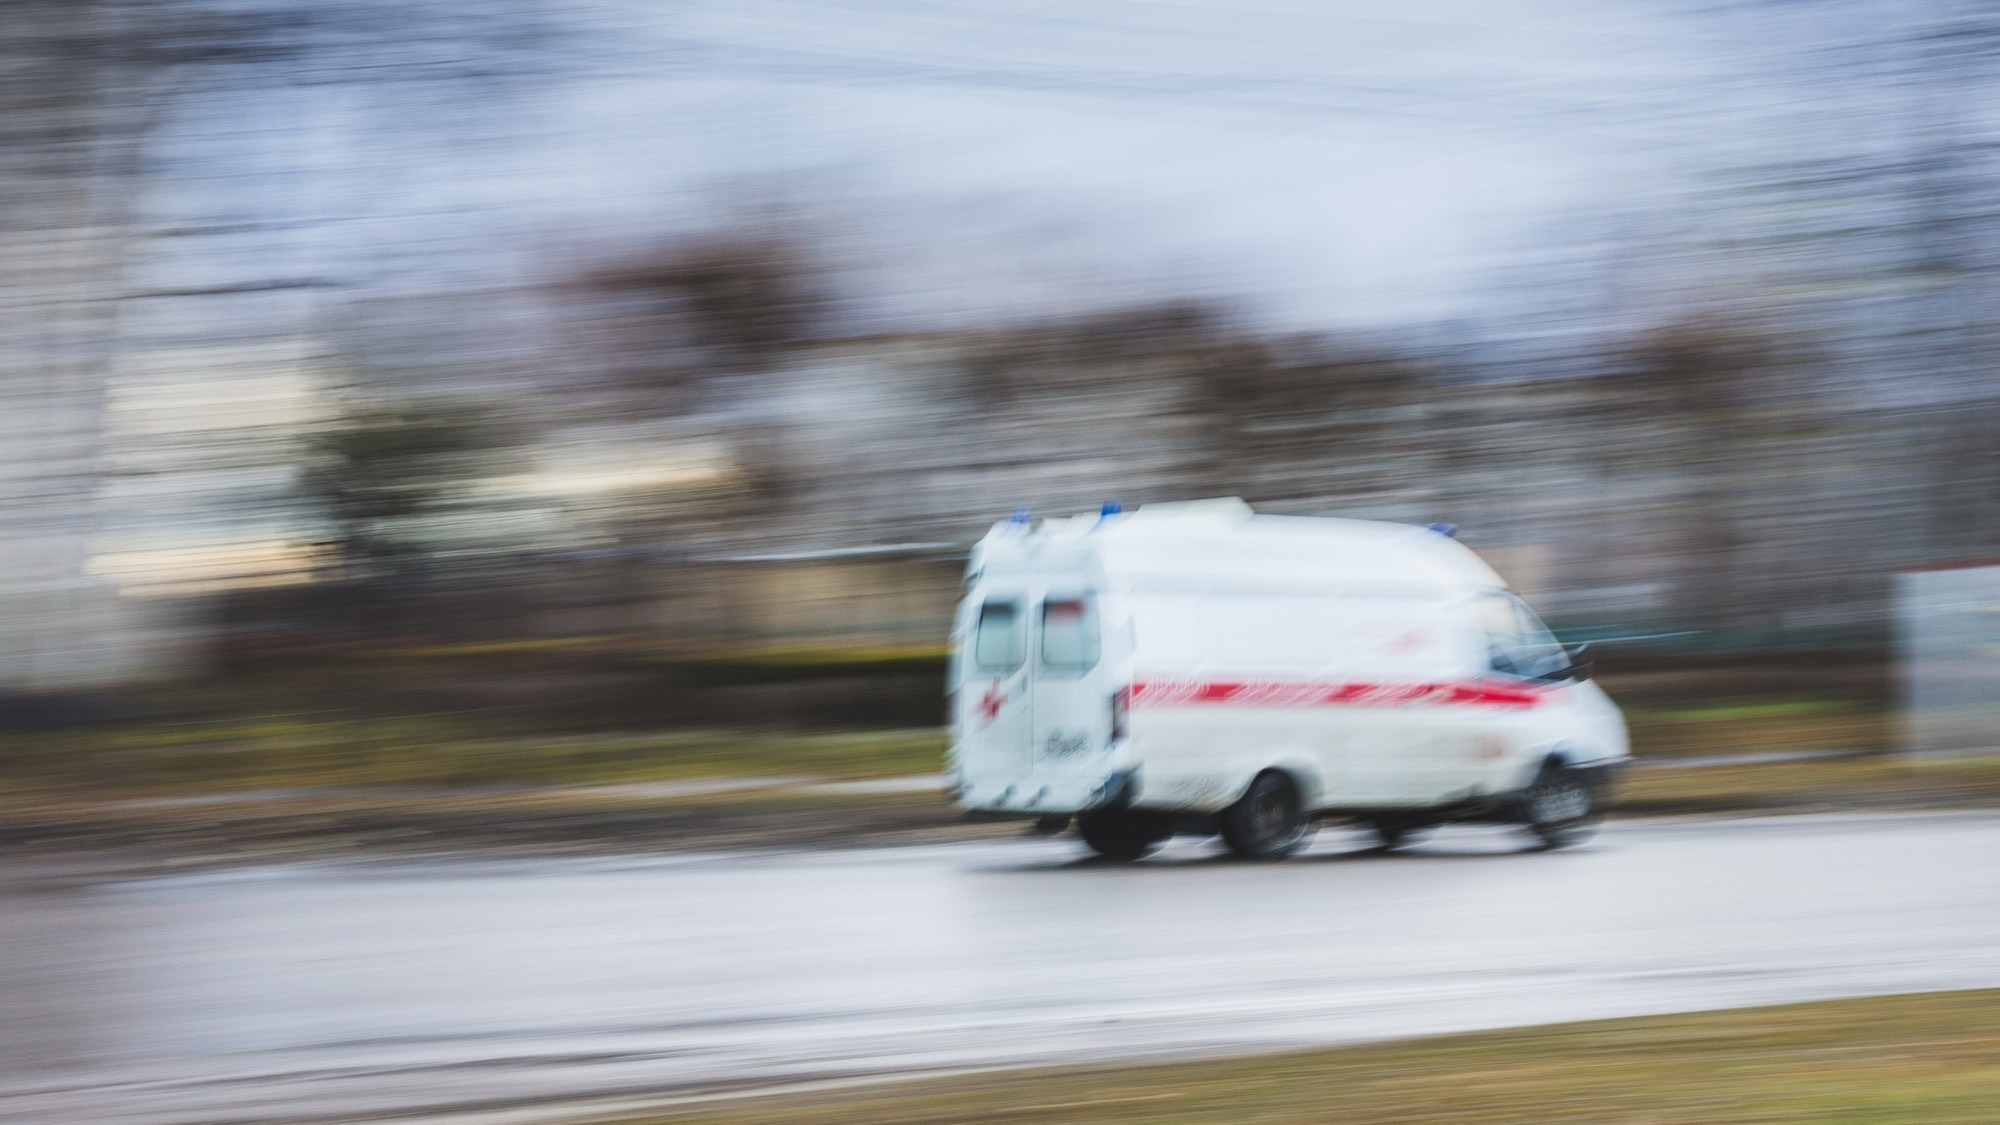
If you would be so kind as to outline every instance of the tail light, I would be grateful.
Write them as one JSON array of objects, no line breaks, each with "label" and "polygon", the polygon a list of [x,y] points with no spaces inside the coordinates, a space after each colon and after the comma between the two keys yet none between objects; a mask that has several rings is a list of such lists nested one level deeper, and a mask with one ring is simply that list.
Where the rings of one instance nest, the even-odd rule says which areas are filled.
[{"label": "tail light", "polygon": [[1110,702],[1110,740],[1114,742],[1124,739],[1128,735],[1131,688],[1127,686],[1119,689],[1112,695]]}]

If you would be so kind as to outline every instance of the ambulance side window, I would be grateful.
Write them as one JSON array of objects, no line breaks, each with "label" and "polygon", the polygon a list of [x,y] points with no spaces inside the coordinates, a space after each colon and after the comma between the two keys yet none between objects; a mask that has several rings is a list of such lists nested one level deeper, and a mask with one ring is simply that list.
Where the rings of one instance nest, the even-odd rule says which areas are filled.
[{"label": "ambulance side window", "polygon": [[1081,676],[1096,665],[1100,657],[1101,641],[1095,599],[1087,596],[1074,597],[1050,597],[1043,602],[1041,630],[1041,661],[1044,668],[1059,675]]},{"label": "ambulance side window", "polygon": [[1025,623],[1018,603],[1010,601],[988,601],[981,606],[975,632],[973,654],[974,664],[984,672],[1010,672],[1020,667],[1026,656]]}]

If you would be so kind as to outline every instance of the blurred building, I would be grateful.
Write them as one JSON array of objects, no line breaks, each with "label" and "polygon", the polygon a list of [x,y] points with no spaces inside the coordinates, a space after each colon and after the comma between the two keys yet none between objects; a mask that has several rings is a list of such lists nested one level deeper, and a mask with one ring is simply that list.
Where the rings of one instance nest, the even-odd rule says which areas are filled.
[{"label": "blurred building", "polygon": [[1902,748],[1918,752],[1993,752],[2000,749],[2000,565],[1942,565],[1907,571],[1898,576],[1898,654],[1901,676]]},{"label": "blurred building", "polygon": [[0,694],[94,689],[143,674],[155,658],[156,628],[146,613],[89,570],[96,541],[106,531],[104,430],[108,380],[115,360],[120,287],[130,244],[130,169],[119,160],[138,125],[135,106],[121,96],[103,53],[103,12],[97,4],[30,0],[10,7],[7,33],[0,41],[0,319]]},{"label": "blurred building", "polygon": [[[2000,554],[2000,399],[1988,307],[2000,286],[2000,213],[1991,208],[1995,21],[1979,6],[1661,4],[1642,13],[1512,14],[1456,29],[1378,21],[1357,39],[1348,16],[1108,6],[1055,42],[1041,6],[945,5],[864,27],[806,4],[476,3],[22,0],[0,49],[0,334],[0,686],[16,691],[109,682],[155,670],[203,620],[189,599],[339,573],[311,439],[340,410],[437,399],[476,406],[510,432],[500,449],[403,452],[370,467],[384,496],[451,458],[488,460],[394,518],[424,556],[409,589],[546,581],[534,626],[486,613],[490,629],[594,630],[593,622],[692,634],[910,636],[952,580],[846,554],[893,544],[965,544],[1016,505],[1054,514],[1173,498],[1241,494],[1266,511],[1453,523],[1562,623],[1617,634],[1697,634],[1717,646],[1886,644],[1893,574],[1915,563]],[[1062,80],[1027,80],[1024,59],[1045,46]],[[1475,225],[1492,235],[1475,252],[1447,244]],[[652,560],[647,583],[602,558]],[[1273,71],[1272,44],[1308,44]]]}]

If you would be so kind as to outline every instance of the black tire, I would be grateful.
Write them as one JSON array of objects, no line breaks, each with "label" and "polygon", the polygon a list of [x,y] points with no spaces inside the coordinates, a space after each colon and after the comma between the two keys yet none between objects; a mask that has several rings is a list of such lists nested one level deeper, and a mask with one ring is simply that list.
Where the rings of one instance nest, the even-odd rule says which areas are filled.
[{"label": "black tire", "polygon": [[1267,771],[1255,777],[1243,797],[1222,813],[1220,834],[1231,850],[1245,859],[1269,860],[1283,858],[1299,850],[1311,837],[1312,825],[1297,787],[1289,777],[1278,771]]},{"label": "black tire", "polygon": [[1396,816],[1385,816],[1369,819],[1368,824],[1376,838],[1380,850],[1387,851],[1394,850],[1417,839],[1431,825],[1415,818]]},{"label": "black tire", "polygon": [[1521,819],[1543,848],[1552,849],[1569,847],[1586,841],[1593,835],[1602,816],[1599,792],[1587,773],[1550,761],[1521,796]]},{"label": "black tire", "polygon": [[1169,833],[1152,818],[1130,810],[1108,809],[1080,813],[1076,819],[1078,830],[1085,843],[1100,856],[1116,862],[1132,862],[1156,850],[1168,837]]}]

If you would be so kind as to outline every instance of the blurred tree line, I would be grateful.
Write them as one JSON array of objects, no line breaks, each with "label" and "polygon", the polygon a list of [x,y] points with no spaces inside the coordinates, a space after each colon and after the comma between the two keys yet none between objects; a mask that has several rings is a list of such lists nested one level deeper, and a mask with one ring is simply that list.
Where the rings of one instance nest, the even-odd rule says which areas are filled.
[{"label": "blurred tree line", "polygon": [[[568,375],[537,394],[456,406],[420,400],[350,414],[319,437],[300,497],[331,531],[331,556],[350,578],[451,565],[452,526],[493,517],[479,479],[516,470],[523,451],[576,430],[598,444],[706,441],[715,461],[701,477],[599,498],[588,519],[592,540],[654,560],[774,550],[837,550],[884,543],[967,543],[1017,503],[1050,513],[1195,495],[1243,495],[1264,510],[1462,524],[1475,545],[1539,551],[1525,584],[1548,593],[1551,615],[1574,625],[1698,633],[1735,642],[1881,643],[1889,572],[1931,558],[2000,554],[2000,398],[1972,389],[1939,406],[1885,409],[1849,384],[1843,367],[1800,321],[1728,306],[1702,310],[1596,342],[1582,373],[1538,377],[1416,338],[1280,335],[1214,302],[1167,302],[969,331],[846,337],[831,314],[839,281],[813,247],[755,230],[665,243],[577,275],[549,289]],[[491,550],[455,555],[460,566],[492,566]]]},{"label": "blurred tree line", "polygon": [[[1475,350],[1426,347],[1423,338],[1279,335],[1214,302],[1167,302],[968,331],[844,337],[830,313],[839,281],[812,246],[754,231],[675,242],[588,271],[551,291],[576,353],[562,408],[537,414],[548,427],[665,423],[719,440],[717,471],[701,483],[624,496],[601,528],[636,550],[833,549],[894,542],[968,542],[1016,503],[1047,511],[1086,510],[1099,502],[1238,493],[1267,510],[1462,523],[1481,545],[1537,547],[1556,618],[1770,640],[1790,635],[1880,643],[1888,572],[1928,558],[2000,553],[1993,501],[2000,483],[1996,397],[1963,387],[1945,406],[1886,409],[1855,389],[1806,321],[1725,304],[1596,341],[1580,372],[1548,377],[1485,361]],[[458,437],[439,437],[437,456],[459,458]],[[393,476],[397,443],[377,452]]]},{"label": "blurred tree line", "polygon": [[[16,302],[16,403],[59,383],[87,412],[101,409],[121,338],[144,352],[136,308],[171,300],[187,322],[309,338],[352,374],[353,394],[282,463],[284,518],[325,553],[327,586],[524,589],[508,572],[566,566],[614,588],[597,563],[897,543],[966,543],[1016,504],[1054,512],[1193,495],[1240,494],[1267,510],[1460,523],[1478,546],[1533,549],[1552,615],[1572,622],[1741,639],[1883,639],[1888,574],[1919,561],[2000,555],[2000,350],[1992,311],[2000,306],[2000,144],[1981,107],[1999,103],[2000,17],[1978,4],[1945,4],[1909,20],[1881,4],[1843,5],[1848,21],[1795,54],[1824,100],[1798,99],[1762,126],[1764,143],[1651,215],[1596,234],[1600,253],[1631,268],[1621,305],[1564,260],[1524,286],[1570,300],[1566,312],[1451,339],[1429,325],[1320,336],[1273,332],[1246,311],[1208,300],[1164,300],[962,328],[857,333],[840,303],[854,277],[808,226],[770,219],[556,263],[512,289],[387,296],[363,276],[323,277],[276,262],[229,283],[155,288],[136,264],[168,242],[241,234],[225,214],[192,228],[154,229],[138,203],[163,165],[175,107],[215,90],[367,82],[382,68],[411,85],[410,120],[450,129],[464,107],[517,105],[538,76],[586,64],[559,4],[393,9],[382,0],[312,6],[37,2],[19,5],[8,98],[8,275],[15,292],[48,288],[45,247],[76,234],[74,302]],[[621,482],[563,494],[522,493],[523,479],[610,450],[621,464],[569,473]],[[63,465],[62,504],[86,509],[100,469]],[[1782,33],[1792,5],[1735,6],[1747,30]],[[305,294],[305,312],[257,322],[270,294]],[[467,629],[505,630],[506,614],[467,612]],[[673,473],[631,470],[672,455]],[[400,305],[394,332],[370,319]]]}]

